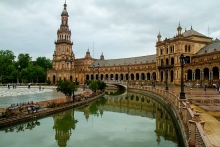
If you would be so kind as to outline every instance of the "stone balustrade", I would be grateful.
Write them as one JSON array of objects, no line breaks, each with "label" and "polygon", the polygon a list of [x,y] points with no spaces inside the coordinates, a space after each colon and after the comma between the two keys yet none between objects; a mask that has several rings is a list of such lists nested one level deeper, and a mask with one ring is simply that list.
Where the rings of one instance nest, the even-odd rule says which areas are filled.
[{"label": "stone balustrade", "polygon": [[200,113],[198,112],[194,112],[190,105],[190,103],[186,100],[188,99],[181,99],[171,91],[166,91],[165,89],[149,87],[145,87],[138,85],[132,85],[128,87],[130,88],[128,89],[134,89],[146,91],[160,96],[163,100],[169,104],[177,117],[177,120],[182,120],[179,123],[183,137],[185,141],[185,145],[191,147],[191,146],[200,147],[213,147],[213,146],[210,142],[204,130],[204,126],[205,122],[200,119]]}]

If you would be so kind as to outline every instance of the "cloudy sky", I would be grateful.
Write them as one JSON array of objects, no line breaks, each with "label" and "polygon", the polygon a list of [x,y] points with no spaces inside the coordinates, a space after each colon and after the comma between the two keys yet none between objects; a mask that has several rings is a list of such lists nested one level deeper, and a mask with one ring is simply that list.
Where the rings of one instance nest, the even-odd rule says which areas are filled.
[{"label": "cloudy sky", "polygon": [[[155,45],[159,30],[163,38],[171,38],[177,33],[176,29],[180,21],[183,31],[190,28],[192,24],[193,29],[207,36],[214,38],[220,38],[220,1],[216,0],[186,0],[182,1],[172,0],[67,0],[67,8],[69,15],[69,26],[72,32],[72,40],[74,43],[73,50],[76,58],[80,58],[84,57],[87,50],[89,48],[91,55],[96,58],[100,58],[102,51],[106,59],[111,59],[133,57],[155,54]],[[55,48],[54,42],[57,38],[56,33],[61,23],[61,14],[65,0],[0,0],[0,50],[12,50],[16,56],[20,53],[29,53],[33,60],[40,56],[44,56],[51,59]]]}]

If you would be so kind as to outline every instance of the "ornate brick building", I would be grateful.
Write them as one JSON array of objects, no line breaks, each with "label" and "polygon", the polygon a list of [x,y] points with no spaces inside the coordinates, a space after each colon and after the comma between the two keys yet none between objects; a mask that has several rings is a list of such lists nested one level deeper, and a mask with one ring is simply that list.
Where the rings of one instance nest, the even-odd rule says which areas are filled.
[{"label": "ornate brick building", "polygon": [[47,71],[47,79],[52,81],[52,84],[56,84],[57,80],[61,79],[64,80],[78,81],[82,84],[87,80],[91,80],[95,79],[104,80],[122,81],[127,82],[129,79],[129,83],[144,84],[150,85],[154,83],[162,85],[168,76],[168,84],[175,84],[180,85],[181,73],[180,60],[179,58],[182,53],[187,58],[184,70],[184,82],[191,85],[204,85],[210,86],[214,84],[218,84],[220,81],[220,41],[217,39],[214,40],[192,29],[186,30],[182,33],[182,29],[179,22],[177,29],[177,34],[172,38],[166,38],[162,41],[160,32],[157,37],[158,39],[156,43],[156,54],[137,57],[116,59],[105,60],[102,52],[100,59],[96,59],[92,58],[88,49],[84,58],[75,58],[72,47],[74,42],[71,42],[71,31],[69,30],[68,19],[69,16],[66,8],[67,4],[64,4],[64,8],[61,14],[61,23],[60,28],[57,32],[57,41],[55,41],[55,50],[53,56],[53,68]]}]

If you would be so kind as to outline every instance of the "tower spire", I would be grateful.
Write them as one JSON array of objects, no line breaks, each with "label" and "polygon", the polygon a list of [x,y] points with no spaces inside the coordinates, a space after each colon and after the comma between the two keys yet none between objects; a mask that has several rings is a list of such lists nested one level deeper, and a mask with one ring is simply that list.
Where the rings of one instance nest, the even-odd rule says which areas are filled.
[{"label": "tower spire", "polygon": [[157,37],[158,38],[158,42],[162,41],[161,40],[161,38],[160,29]]},{"label": "tower spire", "polygon": [[180,24],[180,20],[179,23],[177,30],[178,32],[178,36],[181,35],[182,26],[181,28]]}]

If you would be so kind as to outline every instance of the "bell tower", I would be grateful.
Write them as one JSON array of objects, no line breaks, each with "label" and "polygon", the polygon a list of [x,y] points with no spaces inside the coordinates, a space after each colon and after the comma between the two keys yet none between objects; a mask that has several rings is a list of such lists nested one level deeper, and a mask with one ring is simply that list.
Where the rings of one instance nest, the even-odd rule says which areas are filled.
[{"label": "bell tower", "polygon": [[69,15],[68,14],[67,9],[67,5],[65,0],[64,7],[64,8],[61,14],[61,22],[60,27],[57,31],[57,40],[55,40],[55,50],[53,56],[53,69],[57,71],[58,70],[73,70],[74,68],[74,58],[75,60],[74,54],[72,48],[73,43],[71,40],[71,30],[69,29],[68,20]]}]

